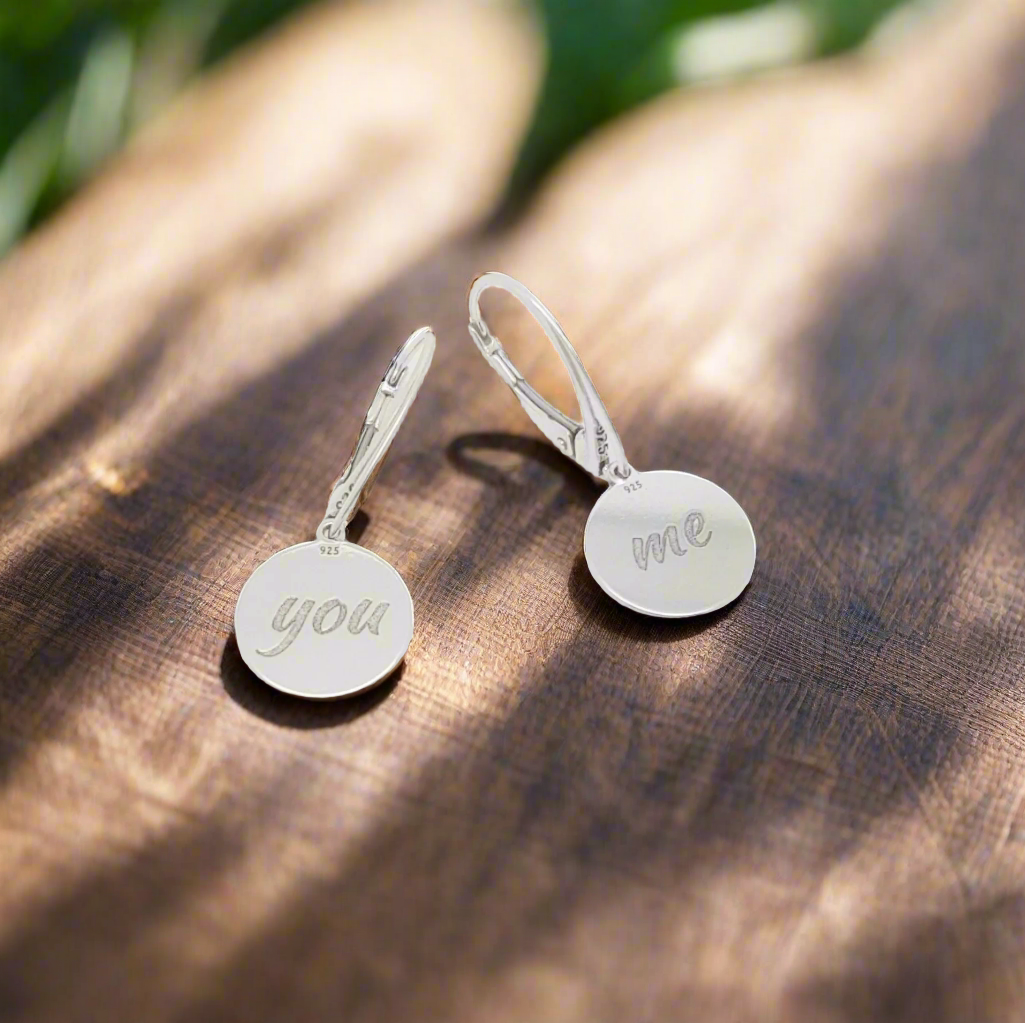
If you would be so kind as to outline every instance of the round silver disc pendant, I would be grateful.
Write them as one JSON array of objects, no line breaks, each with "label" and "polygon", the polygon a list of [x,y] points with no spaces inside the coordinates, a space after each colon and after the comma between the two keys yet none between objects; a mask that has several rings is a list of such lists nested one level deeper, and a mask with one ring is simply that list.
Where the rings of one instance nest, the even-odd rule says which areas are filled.
[{"label": "round silver disc pendant", "polygon": [[584,536],[584,553],[591,574],[604,591],[624,606],[649,615],[670,618],[695,616],[713,611],[733,601],[749,583],[755,565],[756,545],[752,526],[740,505],[723,489],[701,477],[678,471],[634,472],[627,481],[611,486],[597,501],[588,519]]},{"label": "round silver disc pendant", "polygon": [[348,542],[310,542],[289,547],[272,556],[255,571],[241,591],[235,610],[235,628],[239,650],[248,667],[263,681],[285,693],[313,699],[328,699],[354,695],[385,679],[403,659],[413,634],[413,603],[405,583],[393,567],[372,552]]}]

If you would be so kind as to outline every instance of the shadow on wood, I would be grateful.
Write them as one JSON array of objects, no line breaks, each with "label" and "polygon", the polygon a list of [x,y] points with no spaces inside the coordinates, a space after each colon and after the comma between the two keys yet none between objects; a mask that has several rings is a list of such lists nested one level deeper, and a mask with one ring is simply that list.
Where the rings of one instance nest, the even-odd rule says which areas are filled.
[{"label": "shadow on wood", "polygon": [[393,692],[401,680],[403,669],[402,664],[386,679],[371,689],[352,697],[326,701],[306,700],[279,692],[257,678],[241,658],[234,632],[225,645],[220,670],[225,692],[240,706],[270,723],[287,728],[304,729],[332,728],[352,722],[372,711]]}]

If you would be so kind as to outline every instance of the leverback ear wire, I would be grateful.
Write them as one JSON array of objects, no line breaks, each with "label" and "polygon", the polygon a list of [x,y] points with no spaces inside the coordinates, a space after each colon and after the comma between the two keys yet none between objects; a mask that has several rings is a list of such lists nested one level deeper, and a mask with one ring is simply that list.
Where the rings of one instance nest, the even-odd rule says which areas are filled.
[{"label": "leverback ear wire", "polygon": [[[561,451],[588,472],[611,485],[628,479],[634,471],[627,459],[620,439],[596,390],[580,359],[554,315],[527,287],[504,272],[487,272],[477,277],[471,287],[468,300],[470,336],[485,358],[512,390],[527,414],[544,435]],[[568,371],[580,409],[583,422],[577,422],[555,408],[529,384],[508,357],[499,341],[490,331],[480,309],[480,296],[491,287],[504,290],[521,302],[544,331]]]},{"label": "leverback ear wire", "polygon": [[324,518],[317,530],[317,539],[334,542],[343,540],[348,525],[370,490],[386,454],[418,391],[431,363],[436,343],[435,335],[430,328],[424,327],[413,333],[396,354],[389,366],[369,408],[353,451],[345,467],[333,486]]}]

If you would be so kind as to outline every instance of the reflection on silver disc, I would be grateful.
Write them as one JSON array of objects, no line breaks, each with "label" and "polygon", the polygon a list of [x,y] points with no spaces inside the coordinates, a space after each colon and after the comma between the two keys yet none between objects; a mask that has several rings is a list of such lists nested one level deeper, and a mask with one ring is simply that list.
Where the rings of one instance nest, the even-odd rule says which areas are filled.
[{"label": "reflection on silver disc", "polygon": [[584,537],[584,551],[589,570],[603,590],[626,607],[649,615],[671,618],[698,615],[721,608],[736,598],[746,587],[754,570],[756,548],[753,530],[744,510],[726,491],[706,479],[678,471],[633,472],[628,480],[610,487],[597,501],[588,519]]},{"label": "reflection on silver disc", "polygon": [[272,556],[255,571],[241,591],[235,610],[236,637],[242,657],[257,676],[270,685],[289,694],[316,699],[327,699],[353,695],[385,679],[403,659],[413,633],[413,606],[409,591],[395,568],[373,553],[350,542],[309,542],[290,547]]}]

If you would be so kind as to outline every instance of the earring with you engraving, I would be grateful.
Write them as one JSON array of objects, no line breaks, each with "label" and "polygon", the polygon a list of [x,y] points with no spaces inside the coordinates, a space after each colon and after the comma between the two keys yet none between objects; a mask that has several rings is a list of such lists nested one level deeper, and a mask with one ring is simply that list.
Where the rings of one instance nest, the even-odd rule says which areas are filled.
[{"label": "earring with you engraving", "polygon": [[260,565],[242,588],[235,610],[236,637],[243,660],[262,681],[288,694],[314,699],[328,699],[354,695],[384,680],[403,660],[413,634],[413,603],[407,587],[397,571],[377,555],[346,540],[346,529],[371,486],[384,458],[423,381],[433,357],[436,339],[430,328],[422,328],[410,336],[393,358],[366,416],[350,459],[333,487],[326,512],[315,541],[297,544],[278,552]]},{"label": "earring with you engraving", "polygon": [[[555,446],[589,473],[609,485],[589,514],[584,533],[584,555],[592,577],[607,594],[627,608],[656,617],[679,618],[709,613],[730,603],[745,589],[753,573],[756,551],[753,529],[741,506],[724,490],[706,479],[677,470],[637,471],[628,462],[619,437],[592,382],[559,323],[545,305],[520,282],[503,273],[488,272],[476,278],[469,292],[469,334],[485,358],[512,390],[529,417]],[[543,329],[569,372],[583,422],[576,422],[551,405],[528,384],[489,329],[479,307],[482,294],[493,287],[505,291],[520,301]]]}]

